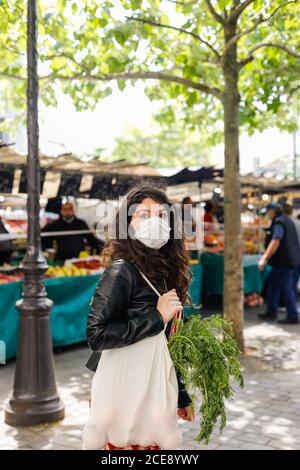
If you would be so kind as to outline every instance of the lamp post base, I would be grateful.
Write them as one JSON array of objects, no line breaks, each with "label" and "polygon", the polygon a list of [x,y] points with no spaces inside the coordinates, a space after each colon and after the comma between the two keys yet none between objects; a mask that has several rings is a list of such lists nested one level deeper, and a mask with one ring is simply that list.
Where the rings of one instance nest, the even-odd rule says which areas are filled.
[{"label": "lamp post base", "polygon": [[25,261],[23,267],[25,274],[22,300],[17,301],[16,306],[20,314],[18,347],[13,392],[5,412],[5,423],[14,426],[28,426],[57,421],[64,418],[64,406],[58,395],[55,382],[54,365],[49,314],[54,302],[47,298],[45,287],[43,283],[43,274],[47,266],[42,259],[34,263]]},{"label": "lamp post base", "polygon": [[65,415],[64,406],[58,396],[46,402],[33,402],[26,400],[20,400],[16,401],[11,399],[5,411],[5,423],[12,426],[28,426],[48,423],[58,421],[63,419]]}]

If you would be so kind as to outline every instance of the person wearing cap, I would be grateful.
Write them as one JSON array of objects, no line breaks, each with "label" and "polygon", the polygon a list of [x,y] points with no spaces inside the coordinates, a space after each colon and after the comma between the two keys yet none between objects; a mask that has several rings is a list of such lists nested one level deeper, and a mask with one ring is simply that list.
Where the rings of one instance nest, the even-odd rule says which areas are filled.
[{"label": "person wearing cap", "polygon": [[272,223],[266,238],[266,249],[259,262],[259,269],[263,270],[267,262],[272,268],[268,279],[267,300],[267,312],[259,315],[261,319],[268,320],[276,320],[277,314],[280,303],[287,309],[287,317],[278,322],[282,324],[294,324],[299,323],[295,289],[294,286],[294,276],[295,268],[300,267],[300,243],[295,225],[291,219],[283,213],[283,209],[281,205],[276,203],[270,203],[267,207],[268,213]]}]

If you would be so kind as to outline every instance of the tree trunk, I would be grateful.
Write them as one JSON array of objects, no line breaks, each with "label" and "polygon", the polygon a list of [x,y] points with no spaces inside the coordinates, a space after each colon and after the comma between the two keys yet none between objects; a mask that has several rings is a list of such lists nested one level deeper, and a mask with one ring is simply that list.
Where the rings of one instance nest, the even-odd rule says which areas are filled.
[{"label": "tree trunk", "polygon": [[[236,44],[233,44],[224,55],[223,64],[223,71],[225,88],[223,95],[224,119],[225,163],[224,188],[225,246],[224,261],[225,265],[224,296],[224,317],[233,323],[234,334],[240,350],[244,352],[243,327],[243,302],[244,298],[243,289],[243,269],[241,245],[241,199],[239,165],[239,104],[238,81],[238,69]],[[236,24],[226,26],[225,33],[225,44],[235,35],[236,29]]]}]

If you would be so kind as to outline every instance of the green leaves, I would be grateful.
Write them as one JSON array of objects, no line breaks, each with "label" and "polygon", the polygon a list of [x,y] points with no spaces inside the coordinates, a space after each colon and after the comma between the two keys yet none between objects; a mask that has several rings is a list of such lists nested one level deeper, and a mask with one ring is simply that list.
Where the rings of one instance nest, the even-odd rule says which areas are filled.
[{"label": "green leaves", "polygon": [[[222,56],[225,49],[223,28],[212,16],[204,2],[188,2],[169,5],[167,9],[160,0],[118,0],[117,4],[110,0],[83,0],[79,2],[63,0],[50,0],[39,4],[39,44],[40,70],[52,71],[48,87],[52,87],[62,76],[68,82],[62,87],[72,98],[76,107],[95,105],[108,87],[102,83],[87,90],[86,83],[110,74],[134,73],[142,75],[145,71],[163,71],[178,77],[224,90],[224,82],[222,65],[208,43]],[[300,60],[275,47],[263,47],[253,53],[254,59],[239,71],[239,91],[241,99],[241,127],[251,133],[255,129],[262,130],[271,125],[278,125],[282,128],[291,128],[295,122],[292,111],[291,100],[299,102],[292,85],[299,77]],[[172,125],[175,115],[188,129],[209,129],[213,140],[219,136],[219,124],[223,117],[222,103],[215,98],[186,86],[159,80],[147,82],[147,94],[151,99],[160,101],[161,109],[158,114],[158,121],[164,126]],[[258,25],[255,30],[241,36],[237,42],[238,60],[246,59],[256,45],[265,42],[282,44],[296,51],[300,51],[300,35],[299,4],[275,0],[271,2],[256,0],[241,15],[238,22],[238,33],[252,29],[260,14],[271,19]],[[26,77],[26,0],[0,0],[0,79],[9,76]],[[217,10],[224,18],[229,15],[233,4],[232,0],[222,0],[213,3]],[[89,94],[88,100],[80,95],[78,80]],[[125,90],[125,82],[121,78],[117,83],[120,90]],[[157,24],[151,25],[131,18],[147,19]],[[13,89],[16,85],[15,80],[6,84]],[[24,102],[25,95],[18,98],[21,107]],[[189,32],[195,33],[199,38],[192,37]],[[168,28],[161,25],[173,26],[177,29]]]},{"label": "green leaves", "polygon": [[142,0],[132,0],[130,1],[131,7],[134,11],[135,10],[140,8],[142,3]]},{"label": "green leaves", "polygon": [[126,84],[125,80],[118,80],[117,85],[118,83],[118,89],[119,87],[120,91],[123,91],[125,89],[126,85]]},{"label": "green leaves", "polygon": [[[59,13],[63,13],[66,7],[67,1],[68,0],[57,0],[57,6]],[[74,3],[72,6],[72,11],[73,9],[73,7]]]},{"label": "green leaves", "polygon": [[214,429],[220,419],[219,429],[220,433],[226,424],[226,407],[225,400],[233,398],[234,391],[230,383],[232,377],[242,388],[244,383],[239,360],[239,351],[233,337],[231,325],[219,316],[202,319],[197,315],[190,317],[186,323],[179,322],[177,334],[169,340],[168,347],[175,367],[181,374],[186,384],[194,393],[194,398],[200,393],[202,400],[200,411],[200,430],[195,439],[199,442],[203,440],[207,445]]},{"label": "green leaves", "polygon": [[191,132],[177,122],[173,120],[167,129],[162,130],[154,123],[146,129],[141,129],[135,128],[126,130],[121,137],[117,137],[115,147],[112,153],[106,156],[106,161],[119,160],[125,158],[132,163],[137,163],[146,162],[155,168],[168,167],[173,167],[177,165],[179,160],[183,166],[202,165],[209,165],[213,162],[210,157],[209,142],[211,135],[206,132],[201,133],[197,132]]}]

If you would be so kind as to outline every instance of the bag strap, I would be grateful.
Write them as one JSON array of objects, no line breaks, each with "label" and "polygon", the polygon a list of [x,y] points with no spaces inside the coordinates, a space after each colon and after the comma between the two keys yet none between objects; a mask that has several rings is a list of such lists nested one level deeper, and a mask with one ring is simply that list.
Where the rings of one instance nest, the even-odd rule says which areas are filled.
[{"label": "bag strap", "polygon": [[145,280],[152,289],[158,296],[159,297],[161,297],[161,295],[158,291],[153,285],[143,272],[141,271],[137,268],[139,271],[144,280]]},{"label": "bag strap", "polygon": [[[174,320],[178,320],[182,319],[182,312],[178,312],[176,316],[172,321],[171,327],[169,335],[169,339],[177,332],[177,328],[175,324]],[[161,295],[153,285],[151,282],[144,273],[137,268],[143,278],[157,295],[159,296],[157,297],[161,297]]]}]

